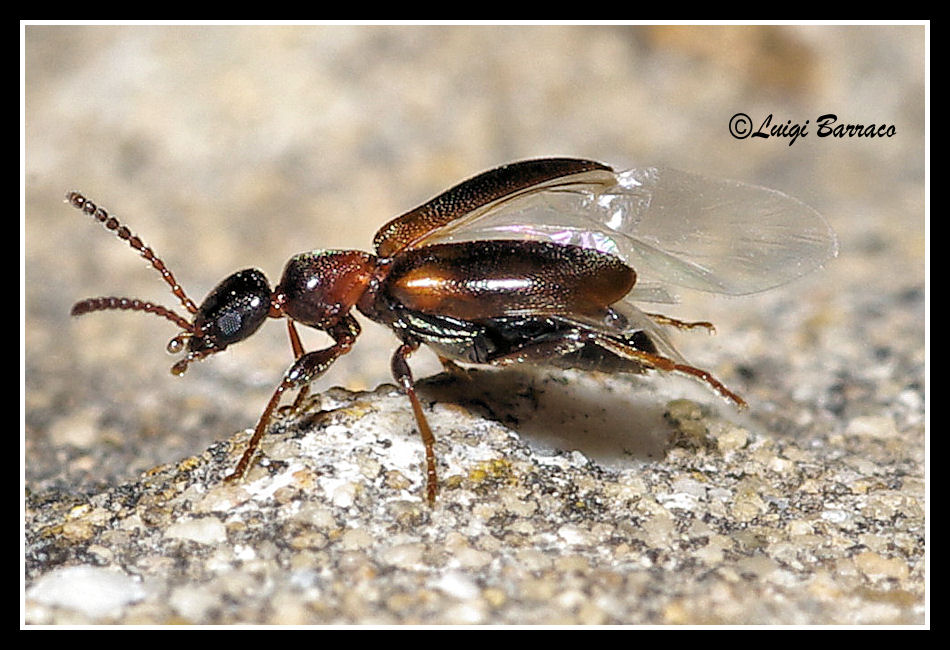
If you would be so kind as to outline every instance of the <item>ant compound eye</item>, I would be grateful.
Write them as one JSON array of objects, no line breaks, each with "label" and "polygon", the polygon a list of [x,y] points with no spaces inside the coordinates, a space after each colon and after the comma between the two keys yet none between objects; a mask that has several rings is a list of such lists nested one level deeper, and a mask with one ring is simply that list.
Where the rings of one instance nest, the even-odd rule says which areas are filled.
[{"label": "ant compound eye", "polygon": [[189,350],[216,348],[220,349],[249,337],[262,325],[269,313],[271,292],[265,276],[257,269],[247,269],[233,274],[220,283],[205,299],[199,308],[195,320],[195,329],[202,334],[189,339]]},{"label": "ant compound eye", "polygon": [[242,323],[241,314],[236,312],[228,312],[219,316],[216,321],[217,329],[224,338],[231,338],[241,331]]}]

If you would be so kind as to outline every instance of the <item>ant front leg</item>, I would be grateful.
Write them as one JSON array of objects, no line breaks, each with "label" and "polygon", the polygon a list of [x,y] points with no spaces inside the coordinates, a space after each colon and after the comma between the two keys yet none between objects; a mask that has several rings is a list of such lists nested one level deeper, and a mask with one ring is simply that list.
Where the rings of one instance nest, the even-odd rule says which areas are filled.
[{"label": "ant front leg", "polygon": [[426,497],[430,506],[434,505],[438,484],[437,480],[435,454],[434,449],[435,439],[425,417],[421,405],[414,389],[414,380],[407,359],[419,346],[418,341],[410,341],[404,343],[394,352],[391,362],[391,367],[394,378],[409,398],[425,448],[427,482]]},{"label": "ant front leg", "polygon": [[[327,330],[335,342],[332,346],[321,350],[302,354],[288,370],[272,396],[260,418],[245,451],[233,472],[224,479],[231,482],[243,477],[260,444],[261,440],[269,425],[273,414],[285,391],[297,388],[308,389],[310,383],[320,376],[343,354],[349,351],[360,332],[360,328],[356,320],[350,315],[346,315],[338,324]],[[298,395],[294,405],[296,407],[302,398]]]},{"label": "ant front leg", "polygon": [[[292,319],[287,319],[288,332],[294,354],[295,360],[299,360],[305,353],[301,340]],[[297,413],[309,392],[309,384],[305,384],[300,388],[291,408],[291,413]]]}]

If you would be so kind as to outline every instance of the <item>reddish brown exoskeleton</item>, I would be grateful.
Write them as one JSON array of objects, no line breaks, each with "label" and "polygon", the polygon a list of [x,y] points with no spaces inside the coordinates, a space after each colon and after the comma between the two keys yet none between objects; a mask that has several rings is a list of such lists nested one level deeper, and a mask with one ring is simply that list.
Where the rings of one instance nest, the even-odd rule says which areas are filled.
[{"label": "reddish brown exoskeleton", "polygon": [[[391,327],[401,342],[390,361],[394,378],[408,396],[425,446],[428,502],[434,502],[437,484],[434,438],[417,397],[407,359],[423,343],[433,348],[448,367],[457,362],[498,366],[523,362],[600,371],[640,373],[650,369],[681,373],[696,378],[741,408],[746,402],[709,373],[684,361],[662,328],[713,327],[707,322],[688,323],[640,310],[633,301],[674,302],[669,284],[734,295],[752,293],[778,286],[810,271],[836,254],[836,237],[817,212],[779,191],[666,169],[642,168],[619,173],[596,161],[561,158],[523,161],[490,170],[464,182],[383,226],[374,237],[375,254],[356,251],[310,251],[291,258],[273,292],[264,274],[254,268],[240,271],[226,278],[196,307],[159,258],[123,225],[80,194],[68,193],[67,202],[98,219],[150,262],[192,317],[191,321],[162,306],[134,299],[110,297],[84,300],[73,306],[73,315],[111,309],[142,311],[166,317],[184,330],[167,345],[170,352],[188,351],[171,369],[180,376],[190,364],[251,336],[267,318],[286,318],[295,359],[266,406],[243,455],[228,480],[243,477],[285,391],[296,389],[295,407],[300,405],[311,383],[352,347],[361,330],[351,311]],[[305,352],[294,323],[326,331],[335,342],[323,350]],[[653,276],[653,281],[638,280],[636,270]]]}]

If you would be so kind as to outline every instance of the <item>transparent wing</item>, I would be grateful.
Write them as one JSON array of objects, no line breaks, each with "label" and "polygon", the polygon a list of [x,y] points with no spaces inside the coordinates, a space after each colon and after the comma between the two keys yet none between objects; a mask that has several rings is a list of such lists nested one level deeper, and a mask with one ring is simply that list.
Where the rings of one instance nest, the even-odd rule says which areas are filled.
[{"label": "transparent wing", "polygon": [[780,286],[811,271],[837,254],[837,242],[833,231],[817,211],[784,193],[767,188],[670,169],[648,167],[612,174],[614,182],[603,182],[603,171],[594,179],[579,173],[575,182],[562,181],[558,185],[526,192],[477,210],[430,233],[417,246],[484,239],[530,239],[577,245],[619,256],[643,278],[629,297],[642,301],[675,302],[666,284],[731,295],[749,294]]}]

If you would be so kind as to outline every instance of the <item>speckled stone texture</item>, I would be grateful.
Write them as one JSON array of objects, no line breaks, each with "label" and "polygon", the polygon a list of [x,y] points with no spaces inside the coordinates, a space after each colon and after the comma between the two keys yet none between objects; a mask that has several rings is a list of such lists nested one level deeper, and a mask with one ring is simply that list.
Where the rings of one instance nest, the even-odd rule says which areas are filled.
[{"label": "speckled stone texture", "polygon": [[[926,624],[925,233],[924,192],[924,31],[922,27],[468,27],[116,27],[26,26],[24,389],[24,624]],[[681,319],[713,321],[719,334],[677,333],[674,340],[688,360],[710,370],[751,404],[742,413],[690,378],[653,375],[632,377],[521,369],[444,375],[433,355],[420,351],[411,361],[437,444],[441,489],[434,509],[424,504],[424,456],[407,400],[387,383],[394,336],[368,322],[355,348],[316,384],[304,408],[279,420],[245,482],[225,484],[255,421],[292,356],[282,324],[268,324],[253,338],[172,378],[165,343],[177,333],[167,321],[139,314],[103,313],[69,319],[70,304],[89,296],[126,295],[177,306],[153,270],[123,243],[61,201],[66,190],[79,189],[117,214],[163,258],[195,301],[237,268],[258,267],[274,282],[291,255],[314,248],[369,248],[375,228],[464,178],[510,160],[553,155],[588,157],[616,166],[661,165],[776,187],[818,208],[839,234],[840,256],[815,274],[776,290],[738,299],[682,291],[680,304],[649,307]],[[738,111],[779,124],[810,122],[805,138],[734,139],[727,124]],[[896,125],[891,138],[817,138],[815,120],[829,112],[842,121]],[[304,332],[307,349],[327,345],[325,336]]]}]

